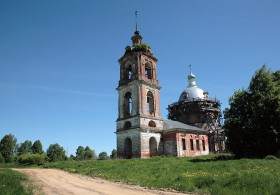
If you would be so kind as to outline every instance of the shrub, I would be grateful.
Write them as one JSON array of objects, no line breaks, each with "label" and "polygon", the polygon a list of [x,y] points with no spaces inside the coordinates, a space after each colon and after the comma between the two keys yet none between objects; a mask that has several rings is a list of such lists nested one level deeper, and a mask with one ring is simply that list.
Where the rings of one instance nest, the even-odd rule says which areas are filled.
[{"label": "shrub", "polygon": [[108,158],[107,152],[101,152],[98,157],[99,160],[107,160]]},{"label": "shrub", "polygon": [[149,45],[145,43],[141,44],[136,44],[133,49],[134,51],[139,52],[137,51],[142,51],[147,52],[151,50],[149,49],[151,49]]},{"label": "shrub", "polygon": [[18,163],[23,164],[34,164],[41,165],[45,163],[46,161],[46,155],[44,154],[23,154],[18,157]]},{"label": "shrub", "polygon": [[4,163],[5,161],[4,157],[2,155],[0,151],[0,163]]},{"label": "shrub", "polygon": [[5,162],[8,163],[13,163],[14,161],[14,156],[12,155],[7,155],[5,159]]},{"label": "shrub", "polygon": [[279,159],[275,156],[271,155],[268,155],[263,159],[268,160],[277,160]]}]

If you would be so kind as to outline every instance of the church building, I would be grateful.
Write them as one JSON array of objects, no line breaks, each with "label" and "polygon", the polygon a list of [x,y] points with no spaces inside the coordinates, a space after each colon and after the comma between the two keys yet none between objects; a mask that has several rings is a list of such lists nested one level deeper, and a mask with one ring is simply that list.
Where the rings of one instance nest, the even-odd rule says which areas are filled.
[{"label": "church building", "polygon": [[[148,158],[156,155],[191,156],[205,155],[209,154],[209,126],[204,120],[196,121],[203,116],[199,115],[198,111],[193,104],[190,104],[191,108],[188,108],[188,102],[198,102],[204,105],[202,100],[206,100],[207,106],[211,105],[216,108],[215,113],[218,118],[220,114],[219,102],[210,100],[207,93],[196,87],[194,74],[190,73],[189,78],[189,85],[187,90],[183,92],[178,102],[168,106],[169,114],[169,120],[164,120],[161,115],[160,108],[160,86],[157,77],[157,71],[156,67],[157,59],[153,54],[149,46],[142,43],[142,38],[138,30],[136,22],[136,30],[134,34],[131,38],[132,42],[132,46],[126,46],[124,55],[119,59],[120,69],[120,80],[117,88],[118,94],[118,113],[116,134],[117,138],[117,154],[119,158]],[[180,116],[180,109],[187,110]],[[204,115],[209,115],[209,112],[205,113]]]}]

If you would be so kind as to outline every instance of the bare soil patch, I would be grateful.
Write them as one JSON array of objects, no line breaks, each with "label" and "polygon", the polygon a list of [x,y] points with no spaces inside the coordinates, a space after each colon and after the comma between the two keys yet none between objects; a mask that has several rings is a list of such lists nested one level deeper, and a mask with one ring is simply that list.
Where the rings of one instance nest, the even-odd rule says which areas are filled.
[{"label": "bare soil patch", "polygon": [[39,194],[54,195],[52,194],[65,195],[74,194],[81,195],[118,195],[152,195],[182,195],[183,193],[172,192],[170,191],[154,190],[148,189],[138,186],[131,185],[127,185],[122,183],[117,183],[105,180],[98,178],[93,178],[91,177],[68,173],[60,170],[50,169],[12,169],[20,172],[27,174],[30,178],[33,183],[41,190],[36,189],[34,193]]}]

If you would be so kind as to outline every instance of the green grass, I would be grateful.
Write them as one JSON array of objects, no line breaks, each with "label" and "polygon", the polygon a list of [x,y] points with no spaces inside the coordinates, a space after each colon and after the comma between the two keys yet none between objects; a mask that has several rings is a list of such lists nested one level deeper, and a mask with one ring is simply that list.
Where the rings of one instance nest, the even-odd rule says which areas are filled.
[{"label": "green grass", "polygon": [[173,189],[184,192],[190,192],[202,194],[224,194],[228,195],[233,194],[263,195],[268,194],[280,194],[280,160],[250,159],[243,159],[237,160],[228,155],[222,155],[218,156],[210,155],[209,156],[180,158],[170,157],[156,157],[148,159],[115,160],[93,161],[71,161],[50,163],[40,166],[47,168],[55,168],[64,170],[73,173],[77,173],[106,179],[114,181],[120,181],[125,183],[139,185],[152,188],[166,188]]},{"label": "green grass", "polygon": [[13,171],[9,169],[0,169],[0,195],[31,195],[32,193],[32,189],[33,189],[31,184],[29,181],[27,176],[23,174]]},{"label": "green grass", "polygon": [[189,192],[213,194],[263,194],[280,194],[280,160],[248,159],[234,160],[227,156],[212,156],[214,155],[195,158],[158,157],[147,159],[115,160],[107,161],[88,161],[78,162],[74,161],[50,163],[43,166],[47,168],[58,168],[69,172],[82,174],[91,176],[95,176],[114,181],[119,181],[130,184],[134,184],[152,188],[167,188],[185,192]]}]

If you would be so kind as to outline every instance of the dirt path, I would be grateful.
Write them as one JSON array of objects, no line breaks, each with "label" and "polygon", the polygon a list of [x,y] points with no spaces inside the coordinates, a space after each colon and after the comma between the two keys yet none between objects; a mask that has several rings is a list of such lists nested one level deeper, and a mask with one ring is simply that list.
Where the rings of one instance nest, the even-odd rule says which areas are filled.
[{"label": "dirt path", "polygon": [[76,174],[71,174],[60,170],[50,169],[12,169],[26,174],[29,176],[36,186],[39,186],[41,189],[40,195],[43,191],[43,194],[52,195],[54,194],[63,195],[75,194],[80,195],[127,195],[153,195],[157,194],[164,195],[183,195],[180,193],[163,191],[146,189],[142,187],[136,186],[132,186],[124,184],[112,182],[97,178],[93,178]]}]

